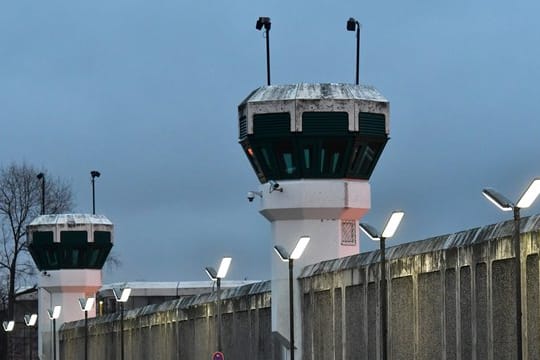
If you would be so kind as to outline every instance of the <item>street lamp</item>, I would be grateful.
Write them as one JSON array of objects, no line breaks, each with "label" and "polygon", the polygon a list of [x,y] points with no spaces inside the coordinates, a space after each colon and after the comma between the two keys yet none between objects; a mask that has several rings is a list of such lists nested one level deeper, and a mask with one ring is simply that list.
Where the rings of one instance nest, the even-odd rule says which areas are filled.
[{"label": "street lamp", "polygon": [[98,171],[94,170],[90,172],[92,180],[91,179],[92,185],[92,202],[93,208],[92,206],[93,212],[92,212],[95,216],[95,179],[96,177],[100,177],[101,173]]},{"label": "street lamp", "polygon": [[486,188],[482,190],[483,195],[490,201],[500,209],[504,211],[513,211],[514,221],[513,237],[515,257],[515,265],[516,269],[515,273],[516,289],[516,335],[517,359],[522,360],[522,322],[521,277],[521,260],[520,237],[520,209],[530,207],[540,193],[540,178],[535,178],[521,196],[516,204],[513,203],[504,196],[491,188]]},{"label": "street lamp", "polygon": [[121,360],[124,360],[124,327],[123,323],[124,319],[124,303],[127,302],[131,293],[131,288],[124,288],[116,289],[118,288],[113,288],[113,293],[116,300],[120,305],[121,319]]},{"label": "street lamp", "polygon": [[49,318],[49,319],[53,321],[53,360],[57,360],[56,352],[57,354],[56,348],[57,350],[56,343],[56,321],[59,317],[61,312],[62,306],[58,305],[53,308],[53,310],[49,309],[47,311]]},{"label": "street lamp", "polygon": [[355,19],[351,17],[351,18],[348,19],[346,27],[348,31],[356,31],[356,81],[356,85],[360,84],[359,83],[359,60],[360,38],[360,32],[361,24]]},{"label": "street lamp", "polygon": [[2,325],[4,330],[7,334],[7,351],[10,358],[11,356],[11,350],[9,338],[10,333],[14,330],[15,322],[14,320],[9,320],[11,321],[3,321]]},{"label": "street lamp", "polygon": [[[24,315],[24,321],[27,327],[34,328],[37,322],[38,315],[36,314],[28,314]],[[33,359],[33,345],[34,335],[31,330],[29,340],[29,355],[30,355],[29,359]]]},{"label": "street lamp", "polygon": [[41,180],[41,193],[42,191],[41,198],[41,215],[44,215],[45,213],[45,176],[43,172],[41,172],[37,174],[37,179]]},{"label": "street lamp", "polygon": [[380,241],[380,272],[381,276],[380,291],[380,320],[381,342],[381,360],[387,360],[387,327],[388,323],[387,314],[387,301],[386,276],[385,239],[393,237],[404,215],[404,211],[393,211],[384,228],[382,234],[379,234],[377,230],[368,224],[362,223],[358,224],[362,230],[371,240]]},{"label": "street lamp", "polygon": [[94,305],[95,299],[94,297],[90,297],[88,298],[79,298],[79,304],[81,309],[84,313],[85,317],[85,340],[84,355],[85,353],[84,359],[87,360],[88,358],[88,311],[90,311]]},{"label": "street lamp", "polygon": [[232,258],[230,257],[223,257],[217,272],[213,267],[206,267],[205,271],[212,281],[216,281],[217,289],[217,310],[218,316],[217,339],[217,343],[218,352],[222,352],[222,344],[221,333],[222,327],[221,304],[221,279],[226,277]]},{"label": "street lamp", "polygon": [[278,245],[274,246],[274,249],[282,261],[288,262],[289,278],[289,306],[290,328],[290,359],[294,360],[295,351],[294,340],[294,324],[293,283],[293,268],[294,260],[299,259],[307,246],[310,240],[310,236],[303,236],[299,238],[299,239],[294,249],[289,255],[283,247]]},{"label": "street lamp", "polygon": [[271,28],[271,22],[269,17],[259,17],[259,18],[256,23],[256,29],[260,31],[264,26],[266,37],[266,41],[267,73],[267,85],[269,86],[271,82],[270,79],[270,58],[269,37],[269,32]]}]

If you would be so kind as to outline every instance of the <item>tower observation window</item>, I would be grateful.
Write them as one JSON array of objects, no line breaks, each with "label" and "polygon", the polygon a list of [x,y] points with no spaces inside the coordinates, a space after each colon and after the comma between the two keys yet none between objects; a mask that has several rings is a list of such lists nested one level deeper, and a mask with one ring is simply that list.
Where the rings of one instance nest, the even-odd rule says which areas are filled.
[{"label": "tower observation window", "polygon": [[375,165],[388,139],[385,129],[385,114],[358,112],[358,131],[349,131],[349,114],[345,112],[318,112],[310,111],[302,113],[301,124],[301,131],[294,131],[296,126],[291,126],[291,117],[289,113],[266,113],[253,115],[253,133],[241,139],[241,143],[261,182],[265,182],[271,179],[331,178],[348,178],[369,179]]}]

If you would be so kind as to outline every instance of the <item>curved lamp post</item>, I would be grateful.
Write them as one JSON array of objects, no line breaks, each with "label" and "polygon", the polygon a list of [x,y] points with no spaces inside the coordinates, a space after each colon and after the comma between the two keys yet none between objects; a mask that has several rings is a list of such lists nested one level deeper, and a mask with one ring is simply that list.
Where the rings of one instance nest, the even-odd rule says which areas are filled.
[{"label": "curved lamp post", "polygon": [[[35,326],[37,322],[38,315],[36,314],[28,314],[24,315],[24,320],[26,327],[33,328],[35,328]],[[29,355],[30,355],[29,359],[33,359],[33,344],[32,340],[34,339],[32,332],[30,332],[29,343]]]},{"label": "curved lamp post", "polygon": [[45,213],[45,174],[42,172],[41,172],[37,174],[37,179],[42,181],[41,182],[41,215],[44,215]]},{"label": "curved lamp post", "polygon": [[124,319],[124,303],[127,302],[131,293],[131,288],[124,288],[116,289],[118,288],[113,288],[113,293],[116,300],[120,305],[121,319],[121,360],[124,360],[124,323],[123,325]]},{"label": "curved lamp post", "polygon": [[517,359],[521,360],[523,352],[522,345],[522,318],[521,273],[521,260],[520,237],[520,209],[530,207],[540,193],[540,178],[535,178],[518,200],[516,204],[513,203],[504,196],[491,188],[486,188],[482,190],[483,195],[491,202],[503,211],[513,211],[514,226],[513,233],[513,237],[515,257],[515,265],[516,269],[515,273],[516,291],[516,341]]},{"label": "curved lamp post", "polygon": [[11,321],[3,321],[2,325],[4,330],[7,334],[7,353],[10,358],[12,354],[11,355],[10,340],[10,333],[14,330],[15,322],[14,320],[9,320]]},{"label": "curved lamp post", "polygon": [[217,288],[217,313],[218,318],[217,335],[217,348],[218,352],[222,352],[222,340],[221,336],[222,330],[221,302],[221,279],[225,278],[228,272],[232,258],[230,257],[223,257],[217,272],[213,267],[206,267],[205,270],[207,274],[211,280],[216,282]]},{"label": "curved lamp post", "polygon": [[348,19],[346,27],[348,32],[349,31],[356,31],[356,83],[357,86],[359,83],[359,60],[360,38],[360,32],[361,24],[355,19],[351,17],[351,18]]},{"label": "curved lamp post", "polygon": [[288,262],[289,278],[289,304],[290,326],[290,359],[293,360],[295,359],[294,332],[294,309],[293,298],[294,300],[293,291],[293,268],[294,260],[299,259],[303,253],[308,244],[310,240],[310,236],[303,236],[299,238],[299,239],[293,251],[289,254],[283,247],[278,245],[274,246],[274,249],[282,261]]},{"label": "curved lamp post", "polygon": [[92,308],[95,302],[95,298],[94,297],[90,297],[88,298],[79,298],[79,304],[81,309],[84,313],[85,317],[85,331],[84,333],[85,337],[84,358],[86,360],[88,359],[88,313]]},{"label": "curved lamp post", "polygon": [[94,170],[89,174],[91,174],[92,192],[92,206],[93,212],[91,213],[95,215],[95,179],[96,177],[100,177],[101,173],[98,171]]},{"label": "curved lamp post", "polygon": [[360,223],[359,225],[362,231],[372,240],[379,241],[380,243],[380,255],[381,253],[380,268],[381,279],[380,288],[380,320],[381,342],[381,360],[387,360],[387,329],[388,325],[387,312],[386,266],[385,247],[385,239],[393,237],[404,215],[404,211],[397,211],[393,211],[384,228],[383,232],[380,235],[375,228],[365,223]]},{"label": "curved lamp post", "polygon": [[49,309],[47,311],[50,321],[51,319],[53,323],[53,360],[57,360],[57,356],[56,335],[56,321],[59,317],[61,312],[62,307],[59,304],[52,309],[53,310]]},{"label": "curved lamp post", "polygon": [[256,29],[260,31],[264,28],[265,29],[266,45],[267,70],[267,85],[271,85],[270,76],[270,57],[269,36],[269,32],[271,28],[271,21],[269,17],[259,17],[259,18],[256,23]]}]

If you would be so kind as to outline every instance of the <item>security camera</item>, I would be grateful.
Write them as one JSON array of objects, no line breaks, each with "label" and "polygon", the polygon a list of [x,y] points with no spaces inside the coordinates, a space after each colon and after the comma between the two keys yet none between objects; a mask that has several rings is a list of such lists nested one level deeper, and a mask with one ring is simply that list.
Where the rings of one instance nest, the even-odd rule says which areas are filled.
[{"label": "security camera", "polygon": [[247,194],[247,198],[251,203],[254,200],[255,196],[260,196],[258,197],[262,198],[262,192],[254,191],[249,191]]},{"label": "security camera", "polygon": [[269,180],[270,189],[269,191],[270,193],[274,191],[278,191],[283,192],[283,188],[281,188],[281,186],[277,182],[273,180]]}]

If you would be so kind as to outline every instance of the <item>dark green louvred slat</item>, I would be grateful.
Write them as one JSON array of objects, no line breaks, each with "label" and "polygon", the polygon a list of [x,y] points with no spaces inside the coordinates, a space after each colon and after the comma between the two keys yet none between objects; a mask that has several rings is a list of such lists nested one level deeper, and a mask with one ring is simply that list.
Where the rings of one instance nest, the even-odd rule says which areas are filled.
[{"label": "dark green louvred slat", "polygon": [[385,127],[385,115],[383,114],[359,112],[359,131],[360,135],[369,136],[386,136]]},{"label": "dark green louvred slat", "polygon": [[345,112],[305,112],[302,116],[302,133],[305,135],[312,135],[316,136],[323,135],[344,135],[349,134],[348,127],[348,114]]},{"label": "dark green louvred slat", "polygon": [[246,116],[242,116],[240,119],[239,126],[239,139],[244,139],[247,135],[248,131],[247,130],[247,118]]},{"label": "dark green louvred slat", "polygon": [[254,123],[253,136],[258,138],[265,137],[285,137],[289,136],[290,132],[290,113],[272,113],[270,114],[258,114],[254,115],[253,119]]}]

